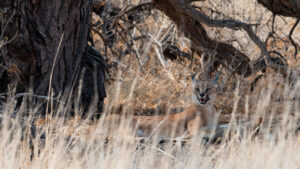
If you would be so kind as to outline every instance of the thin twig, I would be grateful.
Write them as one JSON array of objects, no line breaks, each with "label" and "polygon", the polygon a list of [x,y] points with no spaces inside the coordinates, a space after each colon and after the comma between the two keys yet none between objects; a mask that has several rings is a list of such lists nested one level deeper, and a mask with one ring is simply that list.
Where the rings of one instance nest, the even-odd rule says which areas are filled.
[{"label": "thin twig", "polygon": [[297,19],[297,20],[293,26],[289,34],[289,39],[294,47],[295,49],[294,56],[295,60],[298,52],[298,47],[296,43],[294,41],[292,37],[292,35],[294,31],[300,20],[300,19]]},{"label": "thin twig", "polygon": [[137,10],[139,10],[144,7],[146,6],[150,6],[154,4],[151,2],[146,2],[148,3],[144,3],[133,7],[128,10],[123,12],[118,15],[114,16],[114,18],[119,18],[126,14],[133,12]]},{"label": "thin twig", "polygon": [[265,44],[267,44],[270,38],[273,37],[274,32],[275,34],[274,27],[275,22],[276,14],[273,14],[272,19],[271,31],[265,41]]}]

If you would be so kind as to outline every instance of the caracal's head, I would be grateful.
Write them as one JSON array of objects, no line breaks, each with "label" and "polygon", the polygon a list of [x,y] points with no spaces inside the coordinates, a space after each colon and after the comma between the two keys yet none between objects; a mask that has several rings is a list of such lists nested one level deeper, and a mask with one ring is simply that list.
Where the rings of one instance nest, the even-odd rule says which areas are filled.
[{"label": "caracal's head", "polygon": [[192,95],[192,100],[194,104],[205,106],[206,105],[213,105],[215,100],[218,76],[213,80],[210,79],[200,75],[200,76],[193,75],[192,78],[192,86],[193,90]]}]

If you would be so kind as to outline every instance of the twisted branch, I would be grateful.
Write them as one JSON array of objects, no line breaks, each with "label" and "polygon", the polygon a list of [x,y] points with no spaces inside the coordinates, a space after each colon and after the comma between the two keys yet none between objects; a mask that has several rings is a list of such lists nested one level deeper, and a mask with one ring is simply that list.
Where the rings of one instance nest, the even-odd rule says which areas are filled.
[{"label": "twisted branch", "polygon": [[[211,19],[203,13],[200,12],[182,0],[153,0],[156,8],[162,11],[176,23],[185,34],[193,43],[196,49],[202,51],[207,51],[214,54],[219,60],[223,66],[232,70],[236,73],[246,76],[248,76],[266,67],[274,68],[284,74],[286,73],[285,64],[284,62],[274,62],[274,60],[267,49],[266,45],[255,33],[252,28],[252,26],[256,26],[258,24],[248,24],[240,21],[232,20],[215,20]],[[254,62],[250,62],[250,60],[247,56],[231,45],[218,41],[210,39],[205,30],[202,24],[212,27],[224,27],[235,30],[239,30],[241,29],[245,31],[253,42],[260,48],[262,56],[261,58]],[[256,65],[250,65],[252,64],[258,64]]]}]

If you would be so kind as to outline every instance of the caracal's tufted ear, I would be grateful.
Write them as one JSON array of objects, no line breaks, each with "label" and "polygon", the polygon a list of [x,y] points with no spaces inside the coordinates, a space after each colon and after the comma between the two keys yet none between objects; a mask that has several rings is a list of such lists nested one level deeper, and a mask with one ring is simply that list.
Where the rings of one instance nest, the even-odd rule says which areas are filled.
[{"label": "caracal's tufted ear", "polygon": [[217,84],[217,83],[219,79],[219,73],[218,71],[216,78],[213,80],[211,81],[215,84]]},{"label": "caracal's tufted ear", "polygon": [[193,73],[192,78],[193,83],[195,80],[196,82],[196,78],[197,74],[195,73]]},{"label": "caracal's tufted ear", "polygon": [[195,87],[197,85],[198,81],[197,77],[197,73],[193,73],[192,78],[191,76],[192,82],[192,86]]},{"label": "caracal's tufted ear", "polygon": [[197,83],[199,80],[201,73],[197,72],[199,73],[193,73],[192,77],[192,81],[193,83]]}]

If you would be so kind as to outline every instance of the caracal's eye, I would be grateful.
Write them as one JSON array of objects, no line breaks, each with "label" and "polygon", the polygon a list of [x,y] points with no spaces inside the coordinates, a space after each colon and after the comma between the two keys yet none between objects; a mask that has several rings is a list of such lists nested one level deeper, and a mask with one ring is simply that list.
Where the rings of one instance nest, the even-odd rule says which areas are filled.
[{"label": "caracal's eye", "polygon": [[206,92],[210,91],[212,89],[210,88],[206,88]]},{"label": "caracal's eye", "polygon": [[195,91],[200,92],[200,89],[198,87],[194,89],[197,90]]}]

